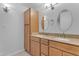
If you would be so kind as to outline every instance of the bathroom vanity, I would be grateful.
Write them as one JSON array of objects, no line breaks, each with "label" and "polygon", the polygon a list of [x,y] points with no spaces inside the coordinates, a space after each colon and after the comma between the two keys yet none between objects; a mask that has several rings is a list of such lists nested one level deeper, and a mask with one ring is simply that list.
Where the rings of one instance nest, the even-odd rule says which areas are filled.
[{"label": "bathroom vanity", "polygon": [[[45,15],[45,17],[42,17],[41,26],[43,33],[39,33],[39,28],[38,23],[39,25],[38,20],[38,12],[34,11],[30,8],[31,9],[28,9],[25,13],[25,22],[24,26],[25,30],[25,34],[24,38],[25,36],[24,43],[24,47],[27,52],[34,56],[78,56],[79,54],[79,35],[66,35],[65,32],[69,30],[72,25],[72,19],[73,21],[72,17],[72,13],[68,10],[65,9],[65,10],[60,11],[59,15],[58,13],[57,24],[58,26],[60,31],[62,31],[62,34],[58,33],[55,35],[53,32],[51,36],[49,32],[49,34],[44,31],[47,30],[49,26],[48,27],[49,23],[48,20]],[[54,24],[54,20],[51,20],[51,24]],[[74,37],[76,38],[73,38]]]},{"label": "bathroom vanity", "polygon": [[75,56],[79,55],[79,39],[73,38],[62,38],[54,36],[42,34],[36,33],[32,33],[31,38],[31,55],[36,56]]}]

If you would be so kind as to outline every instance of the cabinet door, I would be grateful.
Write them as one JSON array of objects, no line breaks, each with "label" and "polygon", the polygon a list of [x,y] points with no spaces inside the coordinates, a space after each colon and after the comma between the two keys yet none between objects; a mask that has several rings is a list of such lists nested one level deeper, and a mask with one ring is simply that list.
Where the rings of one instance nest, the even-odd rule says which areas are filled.
[{"label": "cabinet door", "polygon": [[41,44],[41,54],[43,54],[47,56],[48,56],[48,46],[43,44]]},{"label": "cabinet door", "polygon": [[30,16],[30,8],[24,12],[24,24],[30,24],[30,19],[31,21]]},{"label": "cabinet door", "polygon": [[34,56],[39,56],[40,54],[40,43],[39,42],[31,41],[31,54]]},{"label": "cabinet door", "polygon": [[35,56],[34,55],[34,46],[35,48],[34,44],[35,42],[31,40],[31,55]]},{"label": "cabinet door", "polygon": [[63,52],[63,56],[75,56],[73,54],[65,52]]},{"label": "cabinet door", "polygon": [[26,49],[29,53],[30,49],[30,34],[29,25],[25,25],[24,34],[24,45],[25,51]]},{"label": "cabinet door", "polygon": [[38,32],[39,30],[39,20],[38,22],[39,15],[37,11],[32,9],[31,10],[31,32]]},{"label": "cabinet door", "polygon": [[40,56],[40,43],[39,42],[35,42],[34,45],[34,55],[36,56]]},{"label": "cabinet door", "polygon": [[51,47],[49,47],[49,56],[61,56],[62,55],[62,51],[59,50]]}]

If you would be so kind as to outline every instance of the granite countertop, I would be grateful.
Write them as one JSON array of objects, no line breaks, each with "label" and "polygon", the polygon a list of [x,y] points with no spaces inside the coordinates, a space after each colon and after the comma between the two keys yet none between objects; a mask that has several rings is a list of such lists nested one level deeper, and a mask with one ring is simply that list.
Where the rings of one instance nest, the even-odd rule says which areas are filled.
[{"label": "granite countertop", "polygon": [[36,33],[32,33],[32,37],[33,36],[46,39],[55,41],[65,43],[74,45],[79,46],[79,39],[75,38],[67,38],[59,37],[48,35]]}]

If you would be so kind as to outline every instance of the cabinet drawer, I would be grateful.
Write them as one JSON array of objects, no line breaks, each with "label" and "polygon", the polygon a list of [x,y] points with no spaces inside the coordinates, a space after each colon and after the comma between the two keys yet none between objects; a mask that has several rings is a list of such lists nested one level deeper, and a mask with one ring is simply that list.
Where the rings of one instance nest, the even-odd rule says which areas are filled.
[{"label": "cabinet drawer", "polygon": [[69,52],[73,54],[79,55],[79,47],[77,46],[75,46],[67,44],[56,42],[50,41],[49,44],[49,46],[55,47],[62,50]]},{"label": "cabinet drawer", "polygon": [[48,56],[48,46],[47,46],[43,44],[41,44],[41,53],[42,53]]},{"label": "cabinet drawer", "polygon": [[48,45],[48,40],[46,39],[41,39],[41,43],[47,45]]},{"label": "cabinet drawer", "polygon": [[60,48],[61,43],[52,41],[49,41],[49,46],[58,48],[59,46]]},{"label": "cabinet drawer", "polygon": [[40,38],[39,37],[35,37],[33,36],[32,35],[31,40],[38,42],[40,42]]}]

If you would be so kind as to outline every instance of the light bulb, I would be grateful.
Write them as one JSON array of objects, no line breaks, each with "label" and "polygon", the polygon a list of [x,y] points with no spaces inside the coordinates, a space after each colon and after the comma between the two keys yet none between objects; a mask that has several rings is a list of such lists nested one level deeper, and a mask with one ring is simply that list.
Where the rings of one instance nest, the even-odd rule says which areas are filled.
[{"label": "light bulb", "polygon": [[48,3],[44,4],[45,9],[46,8],[49,8],[51,6],[49,5],[51,4]]},{"label": "light bulb", "polygon": [[3,5],[9,8],[10,7],[11,7],[9,4],[5,3]]}]

